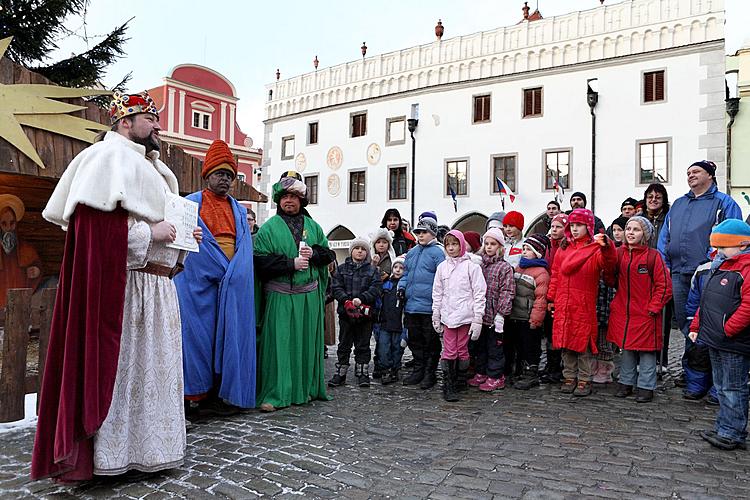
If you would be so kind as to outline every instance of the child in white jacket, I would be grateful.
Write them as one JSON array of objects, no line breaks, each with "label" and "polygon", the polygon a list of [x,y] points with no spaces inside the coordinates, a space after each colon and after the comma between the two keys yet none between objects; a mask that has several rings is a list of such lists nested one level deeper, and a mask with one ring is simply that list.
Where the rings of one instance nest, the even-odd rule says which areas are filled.
[{"label": "child in white jacket", "polygon": [[458,401],[456,385],[458,371],[465,372],[469,364],[468,342],[470,337],[475,340],[480,336],[485,306],[486,283],[480,266],[471,260],[466,251],[467,246],[463,234],[457,230],[451,230],[444,239],[444,243],[447,259],[438,265],[434,281],[432,295],[432,321],[434,329],[443,336],[443,347],[441,362],[443,373],[443,396],[446,401]]}]

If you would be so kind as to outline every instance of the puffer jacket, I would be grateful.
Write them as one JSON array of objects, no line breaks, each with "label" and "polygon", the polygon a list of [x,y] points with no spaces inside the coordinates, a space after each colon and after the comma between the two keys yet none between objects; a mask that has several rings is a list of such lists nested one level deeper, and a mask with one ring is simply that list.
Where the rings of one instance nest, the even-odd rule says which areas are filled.
[{"label": "puffer jacket", "polygon": [[686,317],[690,322],[693,319],[699,307],[703,289],[710,276],[712,261],[708,261],[698,266],[691,280],[691,286],[685,306]]},{"label": "puffer jacket", "polygon": [[700,306],[690,326],[690,332],[698,332],[698,341],[703,342],[711,348],[750,356],[750,249],[727,259],[714,267],[707,279],[703,292]]},{"label": "puffer jacket", "polygon": [[711,230],[714,226],[727,219],[742,219],[741,210],[735,201],[725,193],[719,192],[715,183],[707,192],[696,198],[693,193],[689,192],[675,201],[668,212],[663,226],[660,232],[657,248],[662,255],[668,268],[673,273],[688,273],[692,275],[698,265],[706,260],[710,246],[709,242]]},{"label": "puffer jacket", "polygon": [[598,354],[597,343],[598,329],[596,309],[601,271],[615,262],[616,257],[614,245],[610,242],[604,248],[592,241],[588,235],[568,244],[567,248],[560,248],[556,253],[550,285],[547,295],[548,300],[554,303],[553,344],[554,349],[566,349],[581,353],[588,348],[594,354]]},{"label": "puffer jacket", "polygon": [[667,210],[663,208],[660,212],[652,216],[646,211],[643,216],[647,218],[652,224],[654,229],[651,237],[649,241],[649,247],[656,249],[659,239],[660,232],[663,226],[666,219]]},{"label": "puffer jacket", "polygon": [[660,351],[662,347],[662,314],[664,306],[671,299],[672,293],[671,277],[659,252],[645,245],[630,246],[625,244],[616,250],[617,260],[605,270],[605,280],[609,286],[617,286],[617,291],[611,305],[607,335],[607,340],[615,344],[622,349],[634,351]]},{"label": "puffer jacket", "polygon": [[[523,293],[518,285],[518,280],[522,275],[528,277],[534,284],[533,291],[525,297],[521,298],[531,304],[521,308],[530,311],[530,316],[526,318],[514,318],[516,307],[514,307],[510,317],[514,319],[528,320],[532,329],[539,328],[542,326],[547,312],[547,299],[546,297],[550,281],[550,273],[544,265],[533,265],[526,267],[521,267],[520,263],[515,269],[516,284],[516,295],[514,301],[514,306],[521,299],[520,295]],[[521,262],[526,265],[526,260]]]},{"label": "puffer jacket", "polygon": [[339,315],[346,315],[344,307],[345,301],[359,298],[363,304],[374,306],[382,291],[382,283],[380,279],[379,271],[367,261],[359,263],[348,257],[343,265],[339,266],[336,273],[333,277],[332,284],[332,292],[334,297],[338,302],[338,306],[337,311]]},{"label": "puffer jacket", "polygon": [[445,253],[435,238],[426,245],[418,245],[408,251],[405,261],[405,271],[397,286],[399,290],[404,289],[406,299],[405,312],[411,314],[432,314],[432,291],[434,278],[438,265],[445,260]]},{"label": "puffer jacket", "polygon": [[433,322],[439,322],[450,328],[456,328],[463,325],[474,323],[481,324],[485,308],[486,283],[480,266],[473,262],[466,252],[466,245],[463,235],[460,231],[452,230],[448,234],[457,238],[461,245],[461,254],[457,257],[447,257],[437,268],[432,293],[432,316]]},{"label": "puffer jacket", "polygon": [[483,254],[481,267],[487,286],[485,311],[482,323],[487,326],[494,325],[494,319],[496,315],[506,316],[510,314],[515,294],[515,285],[513,268],[506,262],[501,255],[490,256]]}]

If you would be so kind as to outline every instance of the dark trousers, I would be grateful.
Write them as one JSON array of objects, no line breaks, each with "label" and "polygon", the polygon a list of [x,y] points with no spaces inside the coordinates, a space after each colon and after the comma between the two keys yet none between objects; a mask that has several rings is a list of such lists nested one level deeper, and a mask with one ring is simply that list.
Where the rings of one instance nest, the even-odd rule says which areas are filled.
[{"label": "dark trousers", "polygon": [[371,355],[370,348],[370,340],[372,333],[372,323],[369,321],[363,321],[355,322],[351,320],[346,316],[339,315],[339,322],[340,329],[339,334],[339,341],[337,350],[338,364],[349,364],[352,348],[354,346],[355,362],[361,364],[369,364]]},{"label": "dark trousers", "polygon": [[441,341],[439,336],[432,326],[432,319],[431,314],[415,314],[407,313],[405,316],[405,325],[408,330],[408,346],[412,353],[414,360],[414,371],[427,369],[429,371],[435,371],[439,361],[442,348]]},{"label": "dark trousers", "polygon": [[525,332],[529,328],[528,323],[520,320],[506,319],[504,326],[503,340],[504,344],[505,366],[504,372],[506,376],[512,376],[521,374],[523,366],[523,336]]},{"label": "dark trousers", "polygon": [[541,358],[541,344],[543,332],[542,328],[531,329],[529,322],[518,321],[516,325],[518,329],[518,357],[521,361],[522,366],[534,366],[538,368]]},{"label": "dark trousers", "polygon": [[546,349],[546,363],[545,372],[552,374],[561,374],[562,370],[562,352],[558,349],[553,349],[552,339],[553,331],[553,320],[552,315],[548,313],[545,318],[544,325],[543,323]]},{"label": "dark trousers", "polygon": [[503,334],[496,333],[493,325],[483,325],[482,332],[478,340],[469,342],[469,350],[471,357],[474,361],[475,373],[497,379],[501,378],[504,374],[505,362]]}]

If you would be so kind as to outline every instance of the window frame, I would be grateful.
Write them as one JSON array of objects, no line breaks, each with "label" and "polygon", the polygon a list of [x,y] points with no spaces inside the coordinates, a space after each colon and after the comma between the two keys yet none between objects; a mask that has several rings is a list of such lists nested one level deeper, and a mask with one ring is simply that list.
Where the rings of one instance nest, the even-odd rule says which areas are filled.
[{"label": "window frame", "polygon": [[[471,122],[473,124],[480,124],[491,123],[492,119],[492,92],[486,92],[472,95]],[[476,120],[476,115],[477,103],[478,99],[482,99],[486,98],[489,100],[487,112],[488,118],[484,119]]]},{"label": "window frame", "polygon": [[[313,145],[317,145],[319,142],[319,121],[315,121],[309,122],[307,124],[306,145],[310,146]],[[311,137],[311,128],[314,124],[315,128],[315,142],[312,142]]]},{"label": "window frame", "polygon": [[[668,102],[667,85],[667,71],[665,66],[661,68],[653,68],[646,70],[642,70],[640,76],[640,99],[641,105],[647,105],[662,104]],[[663,95],[661,100],[656,100],[646,101],[646,75],[657,73],[659,72],[663,73]]]},{"label": "window frame", "polygon": [[[521,115],[522,119],[527,119],[540,118],[544,116],[544,85],[538,85],[538,86],[522,88]],[[526,114],[526,98],[527,92],[533,92],[538,90],[540,92],[539,103],[539,113],[534,113],[534,94],[532,94],[532,114]]]},{"label": "window frame", "polygon": [[448,190],[448,164],[452,162],[466,162],[466,193],[461,195],[456,185],[456,197],[466,198],[470,196],[470,157],[464,157],[444,158],[443,179],[443,198],[452,198]]},{"label": "window frame", "polygon": [[490,155],[490,167],[489,171],[490,175],[490,196],[500,196],[500,191],[495,191],[497,188],[497,184],[495,180],[495,159],[500,158],[514,158],[514,186],[509,185],[514,194],[517,192],[518,180],[518,152],[512,153],[499,153]]},{"label": "window frame", "polygon": [[547,175],[546,177],[547,161],[546,163],[547,154],[552,153],[568,152],[568,156],[568,186],[561,186],[568,191],[573,184],[572,178],[573,168],[573,147],[560,147],[556,148],[548,148],[542,150],[542,186],[542,192],[553,192],[555,186],[548,188],[546,183]]},{"label": "window frame", "polygon": [[[409,200],[410,193],[409,190],[410,183],[409,185],[410,178],[409,165],[405,163],[400,164],[387,165],[387,176],[386,180],[387,188],[387,200],[390,201],[396,201],[396,202]],[[395,198],[391,197],[391,171],[397,169],[401,169],[402,168],[404,169],[405,189],[405,198]]]},{"label": "window frame", "polygon": [[[347,189],[347,203],[354,204],[362,204],[367,202],[367,170],[364,168],[356,168],[347,171],[347,180],[348,184]],[[352,200],[352,176],[355,174],[362,174],[364,177],[363,200]]]},{"label": "window frame", "polygon": [[[350,113],[349,124],[349,137],[354,138],[365,137],[367,134],[367,117],[368,113],[366,109],[362,111],[358,111]],[[364,132],[360,135],[354,135],[354,119],[359,116],[364,116]]]},{"label": "window frame", "polygon": [[[285,136],[281,138],[281,160],[290,160],[294,158],[295,154],[296,144],[295,135],[288,135],[290,136]],[[287,141],[294,141],[294,147],[291,153],[286,152],[287,145]]]},{"label": "window frame", "polygon": [[648,182],[641,182],[641,146],[645,144],[651,144],[666,143],[666,181],[662,185],[667,186],[671,185],[672,177],[672,137],[660,137],[656,138],[640,139],[635,141],[636,167],[636,187],[647,186],[652,183],[659,182],[654,179]]},{"label": "window frame", "polygon": [[[319,192],[320,178],[319,173],[312,174],[303,176],[303,181],[307,188],[307,197],[309,205],[317,205],[319,201]],[[307,183],[308,179],[313,179],[314,177],[315,181],[314,200],[311,194],[311,186]]]},{"label": "window frame", "polygon": [[[385,138],[386,136],[385,147],[390,146],[403,145],[406,141],[407,132],[406,115],[386,118],[386,131]],[[392,140],[390,134],[391,128],[391,124],[399,121],[403,122],[404,132],[403,139],[399,140]]]},{"label": "window frame", "polygon": [[[212,131],[212,113],[205,111],[196,109],[192,109],[192,116],[191,127],[195,129],[207,131]],[[208,128],[204,128],[202,125],[206,118],[208,118]],[[195,124],[195,120],[196,114],[199,118],[199,124],[197,127]]]}]

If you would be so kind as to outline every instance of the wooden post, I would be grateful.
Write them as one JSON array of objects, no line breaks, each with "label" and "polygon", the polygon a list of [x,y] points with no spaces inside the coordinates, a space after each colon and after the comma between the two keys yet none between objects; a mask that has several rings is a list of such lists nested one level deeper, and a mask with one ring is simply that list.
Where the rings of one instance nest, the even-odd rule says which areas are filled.
[{"label": "wooden post", "polygon": [[25,378],[27,355],[28,333],[30,322],[30,314],[32,289],[9,289],[2,354],[3,363],[0,375],[0,422],[9,422],[23,419],[25,402]]},{"label": "wooden post", "polygon": [[55,288],[50,288],[41,290],[42,298],[41,302],[40,321],[39,344],[38,366],[37,401],[37,415],[39,406],[40,396],[49,342],[49,338],[57,289]]}]

